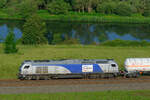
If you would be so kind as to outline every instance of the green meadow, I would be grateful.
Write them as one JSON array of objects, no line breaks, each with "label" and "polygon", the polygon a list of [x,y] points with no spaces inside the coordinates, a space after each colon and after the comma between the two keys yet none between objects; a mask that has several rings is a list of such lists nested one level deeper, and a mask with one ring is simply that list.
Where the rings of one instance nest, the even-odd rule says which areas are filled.
[{"label": "green meadow", "polygon": [[150,57],[150,47],[111,47],[95,45],[40,45],[36,46],[22,45],[18,45],[17,48],[19,48],[19,52],[15,54],[5,54],[3,51],[3,47],[4,46],[0,45],[0,79],[16,79],[17,77],[16,73],[17,75],[19,68],[19,67],[24,60],[46,60],[53,59],[51,60],[68,59],[115,59],[115,60],[119,65],[120,69],[123,69],[124,62],[126,58],[133,57]]},{"label": "green meadow", "polygon": [[[58,15],[48,14],[50,13],[46,10],[39,10],[37,13],[43,20],[48,21],[63,21],[67,22],[67,21],[71,22],[69,21],[78,22],[88,22],[105,23],[124,23],[141,24],[150,24],[150,19],[149,17],[145,17],[139,14],[133,14],[130,16],[120,16],[113,14],[108,15],[104,14],[94,13],[86,13],[70,12],[66,15]],[[24,20],[22,16],[20,15],[14,14],[16,15],[10,15],[4,10],[0,10],[0,19],[3,20]]]},{"label": "green meadow", "polygon": [[42,93],[38,94],[12,94],[4,95],[0,94],[0,98],[3,100],[150,100],[150,93],[149,95],[150,90],[139,90],[135,91],[111,91],[95,92],[81,92],[65,93],[57,93],[41,94]]}]

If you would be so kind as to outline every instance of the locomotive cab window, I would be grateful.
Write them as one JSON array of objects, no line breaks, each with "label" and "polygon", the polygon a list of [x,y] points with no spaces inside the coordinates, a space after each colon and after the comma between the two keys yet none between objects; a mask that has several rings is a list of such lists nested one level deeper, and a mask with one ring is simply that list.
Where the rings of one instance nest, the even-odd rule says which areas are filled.
[{"label": "locomotive cab window", "polygon": [[112,67],[116,67],[116,64],[111,64]]},{"label": "locomotive cab window", "polygon": [[27,69],[31,66],[27,65],[23,68],[26,69]]}]

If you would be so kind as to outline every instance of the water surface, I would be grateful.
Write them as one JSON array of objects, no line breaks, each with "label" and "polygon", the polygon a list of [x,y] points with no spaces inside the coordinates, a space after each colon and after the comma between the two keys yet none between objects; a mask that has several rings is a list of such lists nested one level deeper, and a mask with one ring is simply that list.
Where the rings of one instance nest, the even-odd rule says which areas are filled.
[{"label": "water surface", "polygon": [[[45,23],[47,23],[47,31],[48,29],[47,38],[48,38],[50,43],[53,41],[54,34],[59,34],[63,41],[64,40],[69,38],[72,39],[76,39],[82,44],[89,44],[96,43],[98,44],[105,41],[110,40],[120,39],[123,40],[130,40],[139,41],[143,40],[150,41],[150,25],[146,24],[122,24],[104,23],[88,23],[70,22],[49,22],[51,21]],[[2,42],[6,37],[10,29],[12,29],[13,30],[16,37],[16,39],[18,39],[22,37],[22,33],[23,21],[13,21],[9,20],[9,21],[4,20],[0,20],[0,42]]]}]

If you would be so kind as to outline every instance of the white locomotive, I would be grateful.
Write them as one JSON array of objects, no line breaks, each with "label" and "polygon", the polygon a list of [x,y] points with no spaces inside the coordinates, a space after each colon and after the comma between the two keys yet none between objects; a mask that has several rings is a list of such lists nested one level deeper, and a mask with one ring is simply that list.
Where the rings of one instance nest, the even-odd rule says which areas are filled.
[{"label": "white locomotive", "polygon": [[40,61],[42,60],[30,61],[24,61],[22,65],[20,66],[18,78],[21,79],[29,79],[27,80],[34,79],[43,79],[60,78],[93,78],[110,77],[115,77],[119,73],[118,69],[118,65],[117,64],[114,60],[110,59],[90,59],[86,60],[83,59],[79,60],[48,60]]}]

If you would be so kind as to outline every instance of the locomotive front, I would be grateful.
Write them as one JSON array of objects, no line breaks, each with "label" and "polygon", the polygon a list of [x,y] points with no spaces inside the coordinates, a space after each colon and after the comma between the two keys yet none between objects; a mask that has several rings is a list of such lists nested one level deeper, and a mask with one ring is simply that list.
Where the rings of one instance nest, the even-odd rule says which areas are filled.
[{"label": "locomotive front", "polygon": [[26,74],[33,74],[30,72],[32,72],[31,68],[32,70],[31,66],[31,62],[27,61],[24,61],[19,68],[18,79],[24,79]]}]

